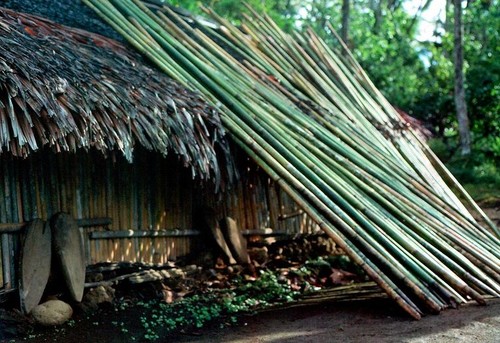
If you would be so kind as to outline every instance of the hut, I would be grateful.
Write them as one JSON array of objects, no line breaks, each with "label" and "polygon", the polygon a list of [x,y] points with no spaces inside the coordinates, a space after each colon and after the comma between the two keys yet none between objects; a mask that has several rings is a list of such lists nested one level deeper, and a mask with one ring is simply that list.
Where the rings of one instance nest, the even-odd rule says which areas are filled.
[{"label": "hut", "polygon": [[[500,296],[499,273],[498,229],[463,190],[454,178],[375,87],[345,46],[335,52],[312,31],[292,36],[280,30],[269,18],[255,14],[238,28],[207,10],[216,25],[209,26],[155,2],[134,0],[83,0],[158,68],[153,72],[134,54],[103,37],[56,25],[46,20],[4,10],[0,28],[10,48],[2,65],[3,106],[0,110],[0,140],[5,198],[2,222],[7,230],[35,217],[46,218],[61,210],[81,219],[80,226],[107,222],[92,219],[110,217],[113,223],[104,228],[93,228],[85,233],[88,262],[125,259],[161,262],[189,251],[193,242],[185,236],[200,234],[195,219],[201,218],[198,208],[213,207],[217,216],[234,216],[243,231],[268,228],[303,231],[321,229],[395,301],[415,319],[473,299],[483,304],[485,295]],[[449,186],[454,185],[472,208],[484,217],[490,228],[480,226]],[[200,92],[211,107],[198,96],[159,74],[161,70],[192,91]],[[237,147],[229,154],[225,129]],[[231,187],[226,187],[237,171],[243,177]],[[2,256],[7,260],[11,256],[8,242]],[[37,64],[22,64],[29,55]],[[225,193],[213,192],[221,185]]]},{"label": "hut", "polygon": [[[232,155],[216,109],[210,106],[196,93],[188,90],[153,68],[138,54],[111,38],[55,23],[47,19],[6,9],[0,9],[0,127],[0,230],[2,245],[0,283],[1,293],[16,289],[19,235],[26,223],[36,218],[49,219],[56,213],[65,212],[79,220],[88,264],[109,261],[137,261],[162,263],[190,253],[200,232],[194,221],[200,208],[212,207],[218,216],[232,216],[247,234],[269,232],[269,228],[288,233],[315,230],[316,225],[243,154],[234,149]],[[68,24],[90,25],[111,36],[114,31],[100,28],[91,11],[78,2],[61,1],[62,6],[74,6],[65,12],[81,17]],[[32,9],[38,13],[54,16],[52,1],[43,6],[43,1]],[[26,11],[26,2],[10,2],[13,8]]]}]

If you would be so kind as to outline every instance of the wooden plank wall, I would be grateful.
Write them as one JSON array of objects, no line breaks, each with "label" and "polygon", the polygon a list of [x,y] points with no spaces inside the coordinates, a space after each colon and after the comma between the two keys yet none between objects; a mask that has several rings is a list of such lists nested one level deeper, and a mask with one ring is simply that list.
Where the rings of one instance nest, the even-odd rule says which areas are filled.
[{"label": "wooden plank wall", "polygon": [[[188,254],[196,245],[193,237],[143,237],[116,239],[88,239],[86,234],[91,230],[193,230],[193,218],[200,207],[213,207],[220,217],[230,216],[237,220],[242,230],[251,230],[271,228],[276,231],[291,233],[309,232],[318,228],[303,214],[292,216],[285,220],[280,219],[283,215],[296,214],[299,208],[258,169],[249,170],[242,175],[241,181],[222,193],[215,194],[213,183],[192,179],[191,170],[182,167],[175,157],[164,158],[158,154],[139,150],[135,155],[133,164],[128,163],[119,154],[105,158],[99,152],[62,153],[42,152],[32,154],[28,159],[19,159],[3,155],[0,159],[0,223],[16,223],[38,218],[48,219],[57,212],[64,211],[78,218],[110,217],[114,221],[110,227],[86,229],[84,233],[84,241],[89,263],[109,261],[138,261],[160,263]],[[17,244],[15,235],[8,235],[13,245]]]},{"label": "wooden plank wall", "polygon": [[0,288],[3,288],[4,282],[4,278],[3,273],[4,273],[3,269],[3,265],[2,250],[0,245]]},{"label": "wooden plank wall", "polygon": [[283,232],[288,234],[309,233],[319,230],[319,227],[304,214],[297,205],[287,194],[280,189],[261,171],[257,171],[252,173],[244,175],[232,190],[228,191],[224,196],[225,203],[222,209],[221,216],[230,216],[236,219],[242,230],[259,230],[270,229],[274,232]]},{"label": "wooden plank wall", "polygon": [[[240,172],[240,181],[223,195],[224,204],[222,208],[221,216],[230,216],[237,220],[242,230],[259,230],[270,229],[274,232],[290,234],[308,233],[317,232],[319,228],[307,215],[301,212],[297,204],[283,191],[246,155],[236,149],[232,149]],[[207,203],[212,203],[216,201],[208,200]]]},{"label": "wooden plank wall", "polygon": [[[21,185],[13,182],[22,171],[17,168],[1,161],[0,166],[0,223],[17,223],[24,220],[19,214],[17,207],[23,206],[20,201]],[[16,280],[17,262],[16,258],[17,254],[17,248],[19,245],[19,239],[18,235],[12,234],[3,234],[0,235],[2,271],[2,283],[1,287],[5,289],[9,289],[13,287],[12,283]]]}]

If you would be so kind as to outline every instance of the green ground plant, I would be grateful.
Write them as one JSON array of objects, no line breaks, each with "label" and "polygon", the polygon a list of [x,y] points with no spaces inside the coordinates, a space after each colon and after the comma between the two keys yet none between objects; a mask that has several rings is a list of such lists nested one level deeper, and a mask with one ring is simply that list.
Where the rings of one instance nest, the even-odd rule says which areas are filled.
[{"label": "green ground plant", "polygon": [[298,292],[293,291],[288,284],[280,281],[276,273],[265,270],[257,280],[249,282],[242,279],[237,280],[235,289],[214,293],[199,294],[187,297],[177,302],[170,304],[158,301],[138,302],[138,306],[143,308],[143,314],[140,319],[144,332],[144,339],[151,341],[156,341],[162,336],[183,329],[199,329],[216,320],[223,326],[233,324],[237,321],[236,315],[253,311],[258,308],[265,308],[275,304],[290,302],[297,298]]}]

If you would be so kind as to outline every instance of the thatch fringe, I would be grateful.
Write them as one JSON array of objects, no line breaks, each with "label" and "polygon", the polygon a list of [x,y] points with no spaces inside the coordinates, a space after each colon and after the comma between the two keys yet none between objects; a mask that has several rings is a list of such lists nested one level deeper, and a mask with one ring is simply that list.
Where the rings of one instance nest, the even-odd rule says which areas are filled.
[{"label": "thatch fringe", "polygon": [[0,153],[8,151],[16,156],[25,156],[43,146],[50,146],[56,151],[74,151],[78,149],[97,149],[105,154],[117,149],[131,162],[134,146],[138,144],[165,155],[171,151],[179,155],[183,162],[201,177],[220,176],[220,168],[215,151],[217,146],[228,155],[222,127],[216,110],[210,106],[196,93],[188,90],[171,79],[139,62],[138,55],[110,39],[80,30],[62,26],[41,18],[0,8],[0,104]]}]

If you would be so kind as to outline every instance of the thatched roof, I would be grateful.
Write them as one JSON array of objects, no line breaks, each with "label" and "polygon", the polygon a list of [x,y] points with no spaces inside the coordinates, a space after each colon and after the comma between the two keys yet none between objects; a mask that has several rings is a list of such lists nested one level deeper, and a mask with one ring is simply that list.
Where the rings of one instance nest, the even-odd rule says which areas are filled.
[{"label": "thatched roof", "polygon": [[127,44],[125,39],[109,25],[103,21],[89,8],[80,0],[1,0],[0,6],[22,13],[27,13],[48,19],[59,24],[80,29],[108,37],[122,43]]},{"label": "thatched roof", "polygon": [[47,145],[58,151],[73,151],[92,148],[105,152],[119,150],[130,161],[136,144],[163,154],[173,151],[198,174],[204,177],[212,173],[219,174],[219,167],[215,153],[216,145],[225,146],[220,120],[215,110],[211,107],[197,94],[184,88],[161,73],[142,64],[136,54],[115,41],[99,35],[60,25],[45,19],[0,8],[0,113],[0,153],[8,152],[17,156],[24,156]]}]

